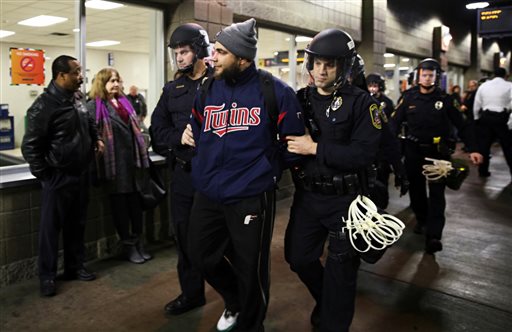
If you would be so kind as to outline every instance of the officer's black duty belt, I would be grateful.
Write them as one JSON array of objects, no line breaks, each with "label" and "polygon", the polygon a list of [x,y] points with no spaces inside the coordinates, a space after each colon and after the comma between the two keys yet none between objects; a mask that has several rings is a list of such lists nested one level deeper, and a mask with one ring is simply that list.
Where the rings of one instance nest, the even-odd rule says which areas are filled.
[{"label": "officer's black duty belt", "polygon": [[294,176],[296,185],[307,191],[328,195],[341,195],[354,194],[358,193],[360,188],[358,175],[354,173],[346,173],[332,176],[318,176],[298,175]]}]

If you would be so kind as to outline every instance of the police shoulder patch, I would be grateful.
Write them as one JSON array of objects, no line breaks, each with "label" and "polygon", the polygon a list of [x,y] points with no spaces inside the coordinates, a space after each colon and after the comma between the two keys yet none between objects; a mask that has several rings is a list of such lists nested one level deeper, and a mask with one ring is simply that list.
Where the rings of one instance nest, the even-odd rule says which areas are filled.
[{"label": "police shoulder patch", "polygon": [[370,116],[371,116],[372,124],[375,128],[380,129],[382,128],[382,123],[381,118],[379,114],[379,108],[377,104],[371,104],[369,108]]}]

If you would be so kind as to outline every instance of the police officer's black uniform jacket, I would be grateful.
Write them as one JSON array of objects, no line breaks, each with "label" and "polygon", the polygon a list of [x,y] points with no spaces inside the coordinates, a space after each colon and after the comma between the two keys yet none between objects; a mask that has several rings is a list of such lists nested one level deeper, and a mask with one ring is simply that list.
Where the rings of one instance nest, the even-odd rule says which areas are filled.
[{"label": "police officer's black uniform jacket", "polygon": [[[416,143],[420,146],[427,147],[431,147],[435,150],[443,149],[444,144],[453,141],[453,125],[459,130],[459,134],[470,152],[476,151],[474,132],[471,123],[465,120],[457,107],[457,104],[452,97],[436,87],[432,93],[422,94],[419,89],[410,89],[403,96],[392,115],[392,128],[397,135],[402,122],[407,122],[407,141]],[[441,150],[441,157],[448,158],[450,154]]]},{"label": "police officer's black uniform jacket", "polygon": [[299,90],[297,95],[305,111],[306,126],[309,126],[308,119],[312,118],[319,131],[310,129],[314,141],[318,143],[316,156],[308,156],[303,163],[303,170],[307,181],[330,181],[330,177],[343,173],[356,173],[372,164],[375,160],[377,151],[379,147],[380,133],[382,125],[378,106],[368,93],[354,86],[346,84],[338,92],[337,97],[320,95],[315,88],[310,87]]},{"label": "police officer's black uniform jacket", "polygon": [[27,112],[27,128],[23,139],[21,148],[24,158],[29,164],[32,174],[39,179],[44,180],[50,177],[53,169],[59,169],[69,174],[80,175],[92,159],[95,143],[99,139],[93,119],[88,114],[78,93],[66,91],[57,86],[52,80],[44,92],[34,102]]},{"label": "police officer's black uniform jacket", "polygon": [[[194,99],[195,95],[201,84],[206,77],[211,76],[213,72],[211,67],[207,67],[205,75],[196,80],[192,80],[189,76],[183,75],[173,81],[168,82],[164,87],[162,94],[151,118],[151,130],[153,150],[158,153],[170,157],[169,162],[174,162],[177,157],[182,162],[190,163],[192,156],[192,149],[181,144],[181,138],[184,130],[189,122]],[[171,152],[170,156],[167,154]]]}]

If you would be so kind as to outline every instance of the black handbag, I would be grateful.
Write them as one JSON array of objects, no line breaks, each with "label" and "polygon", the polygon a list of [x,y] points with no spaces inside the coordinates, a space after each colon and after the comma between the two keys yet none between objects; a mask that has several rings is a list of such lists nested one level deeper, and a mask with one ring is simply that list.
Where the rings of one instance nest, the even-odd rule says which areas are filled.
[{"label": "black handbag", "polygon": [[138,179],[137,184],[137,188],[141,197],[142,202],[142,206],[144,210],[148,210],[156,208],[159,204],[166,196],[167,192],[165,183],[161,175],[150,160],[149,168],[143,169],[142,176]]}]

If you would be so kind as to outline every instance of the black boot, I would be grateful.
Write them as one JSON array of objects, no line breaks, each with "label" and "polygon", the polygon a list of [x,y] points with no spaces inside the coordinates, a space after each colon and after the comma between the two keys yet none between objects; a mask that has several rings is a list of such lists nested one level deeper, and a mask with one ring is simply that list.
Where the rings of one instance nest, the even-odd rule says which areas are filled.
[{"label": "black boot", "polygon": [[124,249],[125,255],[128,260],[129,261],[136,264],[141,264],[145,262],[145,260],[141,255],[137,249],[136,245],[134,244],[126,244],[126,243],[122,245],[124,245]]}]

